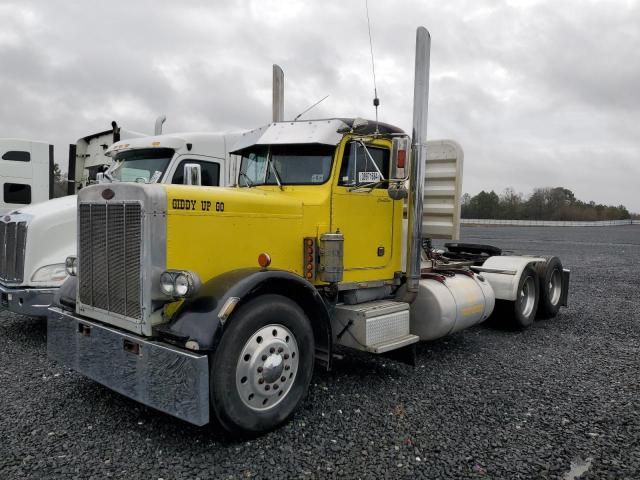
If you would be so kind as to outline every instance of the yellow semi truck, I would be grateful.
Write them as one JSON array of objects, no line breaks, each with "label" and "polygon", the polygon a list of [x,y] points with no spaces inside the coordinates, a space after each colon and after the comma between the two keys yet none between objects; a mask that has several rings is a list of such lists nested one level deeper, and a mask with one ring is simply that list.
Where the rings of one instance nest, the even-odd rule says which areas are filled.
[{"label": "yellow semi truck", "polygon": [[[523,329],[538,315],[553,316],[566,301],[570,273],[554,258],[503,256],[495,249],[475,245],[451,244],[446,251],[434,249],[423,237],[422,225],[456,227],[459,208],[444,185],[425,197],[426,133],[430,37],[423,27],[417,33],[413,138],[395,126],[356,119],[332,119],[273,123],[243,134],[231,150],[241,158],[237,187],[213,188],[184,185],[116,184],[91,186],[80,191],[78,199],[78,256],[66,259],[70,278],[61,289],[57,307],[51,309],[48,324],[48,356],[133,399],[197,425],[207,424],[214,415],[226,430],[259,434],[285,422],[304,398],[316,363],[330,369],[335,345],[381,354],[394,351],[411,352],[417,341],[437,338],[486,320],[493,312],[496,299],[501,303],[501,315]],[[459,192],[459,179],[437,161],[426,181],[437,185],[447,178]],[[425,216],[424,200],[431,202]],[[455,147],[445,142],[437,148]]]}]

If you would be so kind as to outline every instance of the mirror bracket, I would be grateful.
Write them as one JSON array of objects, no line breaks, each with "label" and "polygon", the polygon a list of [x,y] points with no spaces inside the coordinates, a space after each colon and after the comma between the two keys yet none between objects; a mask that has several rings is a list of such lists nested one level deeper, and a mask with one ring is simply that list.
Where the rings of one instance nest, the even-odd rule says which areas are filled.
[{"label": "mirror bracket", "polygon": [[199,164],[191,163],[187,163],[184,167],[184,177],[183,184],[188,185],[194,185],[201,186],[201,167]]}]

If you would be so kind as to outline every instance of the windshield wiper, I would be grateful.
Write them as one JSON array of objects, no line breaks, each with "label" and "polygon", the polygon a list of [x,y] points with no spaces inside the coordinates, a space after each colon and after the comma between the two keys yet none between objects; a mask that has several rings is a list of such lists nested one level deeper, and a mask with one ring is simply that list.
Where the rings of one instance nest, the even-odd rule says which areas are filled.
[{"label": "windshield wiper", "polygon": [[277,183],[280,189],[280,190],[284,190],[278,173],[274,163],[273,162],[270,155],[268,155],[267,160],[268,163],[275,177]]},{"label": "windshield wiper", "polygon": [[240,170],[239,175],[245,178],[247,183],[248,188],[249,187],[253,187],[254,185],[250,178],[247,176],[245,172],[241,171]]}]

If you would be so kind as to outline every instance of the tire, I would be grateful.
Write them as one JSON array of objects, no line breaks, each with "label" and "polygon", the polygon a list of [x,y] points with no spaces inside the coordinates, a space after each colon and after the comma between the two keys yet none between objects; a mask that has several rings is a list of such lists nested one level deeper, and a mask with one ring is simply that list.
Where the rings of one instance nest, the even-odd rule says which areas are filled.
[{"label": "tire", "polygon": [[563,267],[558,257],[553,256],[548,258],[546,263],[541,263],[536,266],[537,273],[539,278],[539,284],[540,296],[537,317],[543,319],[554,318],[558,313],[563,292],[562,278],[563,272]]},{"label": "tire", "polygon": [[306,395],[313,371],[315,346],[312,328],[308,319],[300,307],[290,299],[279,295],[262,295],[251,300],[243,306],[229,319],[230,323],[210,361],[210,389],[211,407],[222,427],[233,434],[255,435],[267,432],[279,426],[288,420]]},{"label": "tire", "polygon": [[523,271],[519,282],[515,301],[496,300],[496,309],[500,323],[518,330],[524,330],[532,325],[536,316],[539,300],[539,280],[535,269],[529,265]]}]

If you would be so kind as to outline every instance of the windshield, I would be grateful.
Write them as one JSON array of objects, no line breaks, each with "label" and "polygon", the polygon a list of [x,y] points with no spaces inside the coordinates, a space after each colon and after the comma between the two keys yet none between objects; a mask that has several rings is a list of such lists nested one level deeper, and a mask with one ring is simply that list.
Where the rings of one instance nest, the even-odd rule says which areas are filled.
[{"label": "windshield", "polygon": [[111,176],[114,181],[125,182],[157,183],[162,177],[174,154],[174,150],[165,148],[150,149],[136,150],[117,153],[114,158],[114,162],[106,173],[107,177]]},{"label": "windshield", "polygon": [[239,186],[272,185],[278,185],[278,179],[282,185],[311,185],[325,183],[330,176],[334,150],[334,146],[315,144],[296,144],[290,145],[253,146],[237,153],[242,157],[239,178]]}]

